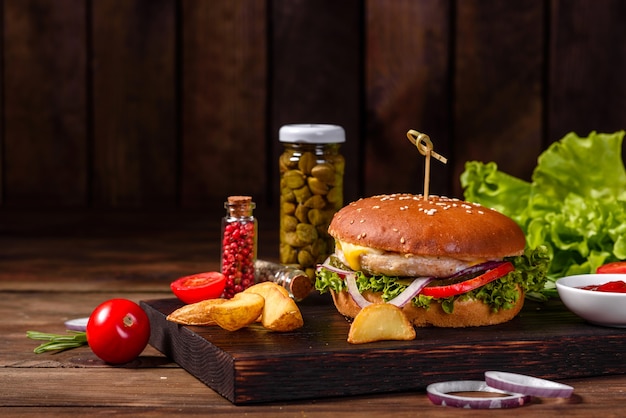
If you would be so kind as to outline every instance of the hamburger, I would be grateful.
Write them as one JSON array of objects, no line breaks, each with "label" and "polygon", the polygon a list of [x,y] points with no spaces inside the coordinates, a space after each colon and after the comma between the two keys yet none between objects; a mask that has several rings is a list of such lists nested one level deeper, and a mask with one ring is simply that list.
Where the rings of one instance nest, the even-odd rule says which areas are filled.
[{"label": "hamburger", "polygon": [[400,307],[414,326],[461,327],[492,325],[507,322],[516,316],[523,306],[526,294],[538,295],[544,288],[549,257],[544,246],[528,251],[523,230],[510,218],[496,211],[477,204],[444,197],[406,194],[393,194],[369,197],[350,203],[335,214],[327,230],[335,241],[335,252],[317,269],[315,287],[321,293],[330,292],[337,310],[346,317],[354,318],[363,307],[372,303],[392,303]]}]

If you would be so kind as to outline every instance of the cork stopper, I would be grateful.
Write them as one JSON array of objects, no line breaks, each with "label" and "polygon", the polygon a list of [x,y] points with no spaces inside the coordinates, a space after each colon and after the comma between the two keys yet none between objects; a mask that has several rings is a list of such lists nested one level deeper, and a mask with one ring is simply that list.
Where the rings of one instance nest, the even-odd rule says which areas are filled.
[{"label": "cork stopper", "polygon": [[255,206],[251,196],[229,196],[225,205],[229,212],[231,216],[237,217],[241,217],[250,216],[252,210]]},{"label": "cork stopper", "polygon": [[291,279],[291,283],[289,283],[289,290],[296,300],[301,300],[307,297],[310,293],[313,288],[313,284],[310,278],[305,274],[295,276]]},{"label": "cork stopper", "polygon": [[229,196],[227,200],[229,204],[249,204],[252,200],[253,199],[249,196]]}]

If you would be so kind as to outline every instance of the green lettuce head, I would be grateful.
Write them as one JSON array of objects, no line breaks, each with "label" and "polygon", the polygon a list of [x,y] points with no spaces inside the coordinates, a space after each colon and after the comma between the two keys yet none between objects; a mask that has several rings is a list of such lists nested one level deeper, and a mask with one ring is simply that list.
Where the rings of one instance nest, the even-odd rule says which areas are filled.
[{"label": "green lettuce head", "polygon": [[594,272],[598,266],[608,262],[626,260],[626,172],[622,158],[623,130],[612,134],[591,133],[588,137],[580,137],[571,132],[540,155],[530,183],[500,171],[495,163],[467,162],[461,180],[465,200],[479,203],[502,212],[516,221],[526,234],[527,246],[532,249],[544,245],[548,248],[551,260],[548,275],[551,280],[547,286],[554,287],[553,281],[567,275]]}]

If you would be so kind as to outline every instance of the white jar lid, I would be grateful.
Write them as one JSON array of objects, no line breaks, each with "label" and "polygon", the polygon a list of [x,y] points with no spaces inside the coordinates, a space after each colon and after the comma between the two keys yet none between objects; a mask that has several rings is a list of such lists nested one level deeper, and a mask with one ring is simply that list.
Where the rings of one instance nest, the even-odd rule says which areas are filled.
[{"label": "white jar lid", "polygon": [[281,127],[279,131],[279,142],[300,143],[318,144],[333,143],[341,143],[345,142],[345,131],[341,126],[328,124],[289,124]]}]

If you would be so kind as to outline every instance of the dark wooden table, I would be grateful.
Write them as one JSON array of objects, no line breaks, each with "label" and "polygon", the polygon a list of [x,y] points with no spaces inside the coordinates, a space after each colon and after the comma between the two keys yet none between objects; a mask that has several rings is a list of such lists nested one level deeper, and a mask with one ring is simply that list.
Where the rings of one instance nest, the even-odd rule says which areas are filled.
[{"label": "dark wooden table", "polygon": [[[137,301],[172,297],[168,285],[170,281],[185,274],[218,269],[219,239],[219,217],[202,213],[50,213],[46,214],[3,211],[0,215],[0,309],[2,337],[0,347],[0,416],[125,414],[134,416],[196,414],[239,414],[249,416],[362,416],[372,414],[380,416],[427,416],[516,414],[523,416],[621,416],[626,405],[626,376],[621,375],[561,380],[575,388],[574,395],[568,399],[533,398],[531,405],[504,411],[470,411],[434,406],[423,391],[235,406],[151,346],[147,347],[138,359],[127,365],[114,367],[104,364],[85,347],[55,354],[35,354],[31,351],[38,343],[26,338],[26,330],[64,333],[64,320],[88,315],[97,304],[112,297],[124,297]],[[260,256],[270,260],[276,253],[277,238],[270,222],[261,222],[260,241]]]}]

